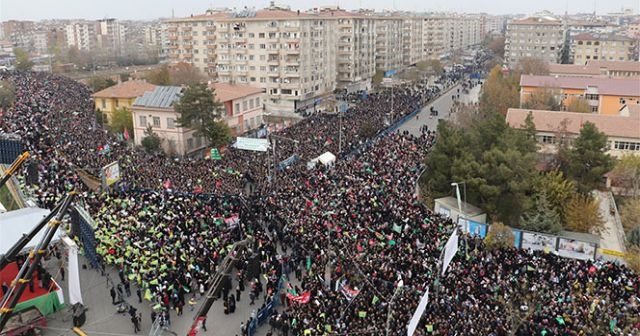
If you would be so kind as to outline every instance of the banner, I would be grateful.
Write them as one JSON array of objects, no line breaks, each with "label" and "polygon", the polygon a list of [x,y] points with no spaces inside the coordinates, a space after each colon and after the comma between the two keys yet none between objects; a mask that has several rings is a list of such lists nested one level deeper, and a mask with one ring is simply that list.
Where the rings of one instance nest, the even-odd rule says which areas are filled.
[{"label": "banner", "polygon": [[237,149],[255,151],[266,152],[269,147],[269,141],[266,139],[255,138],[237,137],[237,142],[236,140],[235,146]]},{"label": "banner", "polygon": [[340,291],[345,297],[348,301],[351,301],[361,292],[357,289],[352,288],[346,284],[347,280],[345,278],[340,286]]},{"label": "banner", "polygon": [[115,161],[102,168],[102,172],[103,174],[104,180],[107,186],[109,186],[115,183],[120,180],[121,177],[119,165],[117,161]]},{"label": "banner", "polygon": [[278,164],[278,168],[279,170],[283,170],[289,166],[295,164],[299,159],[298,155],[295,154],[282,161]]},{"label": "banner", "polygon": [[68,237],[63,237],[62,240],[67,247],[68,255],[68,282],[69,300],[71,305],[78,303],[84,304],[83,303],[81,292],[79,275],[78,258],[78,247],[76,243]]},{"label": "banner", "polygon": [[233,228],[237,227],[239,222],[240,222],[239,214],[235,213],[236,214],[233,214],[229,217],[224,219],[224,222],[227,224],[228,228]]},{"label": "banner", "polygon": [[597,245],[594,243],[576,240],[565,238],[559,238],[557,251],[559,256],[568,257],[585,260],[594,259]]},{"label": "banner", "polygon": [[429,299],[429,287],[427,287],[425,293],[422,297],[418,306],[411,319],[407,328],[407,336],[412,336],[414,333],[418,325],[422,315],[428,303]]},{"label": "banner", "polygon": [[517,248],[521,248],[522,235],[522,231],[512,229],[512,232],[514,236],[514,246]]},{"label": "banner", "polygon": [[543,250],[547,252],[554,251],[556,247],[556,237],[554,236],[537,233],[529,232],[523,232],[522,237],[521,248],[524,249],[539,250]]},{"label": "banner", "polygon": [[305,292],[300,295],[294,295],[291,293],[287,293],[287,298],[295,302],[302,303],[300,304],[305,304],[309,302],[310,300],[310,292],[308,291],[306,292]]},{"label": "banner", "polygon": [[470,220],[468,220],[468,233],[473,236],[478,236],[482,238],[485,238],[487,234],[487,225],[482,223],[477,222]]},{"label": "banner", "polygon": [[444,276],[449,265],[451,261],[455,256],[457,252],[458,248],[458,234],[456,228],[448,240],[445,246],[443,263],[442,270],[442,275]]}]

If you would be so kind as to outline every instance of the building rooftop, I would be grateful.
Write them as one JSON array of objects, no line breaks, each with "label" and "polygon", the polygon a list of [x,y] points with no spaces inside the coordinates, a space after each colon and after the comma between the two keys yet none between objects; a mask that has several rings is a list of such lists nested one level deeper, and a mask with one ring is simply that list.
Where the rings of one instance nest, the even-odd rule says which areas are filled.
[{"label": "building rooftop", "polygon": [[[473,217],[478,216],[484,214],[483,210],[467,202],[461,201],[462,213],[463,211],[463,216]],[[457,197],[448,196],[446,197],[439,198],[435,200],[435,201],[445,205],[452,209],[458,210]]]},{"label": "building rooftop", "polygon": [[636,72],[640,73],[640,62],[628,61],[613,61],[589,60],[586,64],[582,65],[570,64],[549,64],[549,73],[554,75],[557,74],[590,75],[607,75],[603,70],[610,71],[617,71]]},{"label": "building rooftop", "polygon": [[613,95],[618,96],[631,96],[636,97],[640,96],[640,81],[636,78],[604,78],[582,77],[543,76],[529,75],[521,75],[520,87],[542,87],[572,89],[582,89],[586,90],[589,87],[597,87],[599,94]]},{"label": "building rooftop", "polygon": [[182,87],[172,86],[158,86],[152,91],[147,92],[142,96],[137,98],[133,105],[141,107],[164,108],[171,108],[175,102],[177,102],[181,97]]},{"label": "building rooftop", "polygon": [[525,19],[515,20],[512,21],[508,24],[521,25],[562,25],[562,24],[561,20],[549,17],[530,17]]},{"label": "building rooftop", "polygon": [[103,90],[97,92],[92,95],[95,98],[133,98],[137,97],[142,96],[145,92],[152,91],[156,86],[145,81],[141,80],[130,80],[107,88]]},{"label": "building rooftop", "polygon": [[218,101],[223,102],[231,101],[240,98],[263,93],[263,89],[247,85],[233,85],[225,83],[214,83],[208,86],[214,91],[215,97]]},{"label": "building rooftop", "polygon": [[631,138],[640,139],[640,114],[630,114],[630,116],[606,115],[586,113],[568,112],[538,110],[520,109],[508,109],[506,120],[509,125],[516,128],[521,128],[524,124],[527,115],[531,112],[536,130],[544,132],[557,132],[562,122],[566,122],[566,131],[573,134],[579,134],[581,128],[584,123],[589,122],[593,123],[599,130],[609,136],[614,137]]},{"label": "building rooftop", "polygon": [[633,39],[622,35],[610,34],[602,34],[586,33],[582,33],[573,37],[573,40],[578,41],[593,41],[595,40],[600,41],[633,41]]},{"label": "building rooftop", "polygon": [[610,71],[621,71],[640,72],[640,62],[632,61],[611,61],[595,60],[587,61],[587,65],[591,67],[596,67],[599,69],[606,69]]}]

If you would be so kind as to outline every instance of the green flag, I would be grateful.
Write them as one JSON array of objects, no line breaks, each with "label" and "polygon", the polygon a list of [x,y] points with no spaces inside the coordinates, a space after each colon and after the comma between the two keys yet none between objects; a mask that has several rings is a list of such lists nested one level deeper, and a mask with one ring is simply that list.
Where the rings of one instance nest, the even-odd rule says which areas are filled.
[{"label": "green flag", "polygon": [[362,318],[366,318],[367,314],[367,312],[365,311],[359,311],[358,314],[359,317]]},{"label": "green flag", "polygon": [[379,302],[379,299],[375,294],[372,300],[371,304],[374,305],[378,302]]},{"label": "green flag", "polygon": [[307,270],[310,270],[311,268],[311,257],[309,256],[307,256],[307,260],[306,265]]},{"label": "green flag", "polygon": [[557,316],[556,318],[557,322],[561,325],[564,325],[565,323],[565,322],[562,316]]},{"label": "green flag", "polygon": [[212,148],[210,152],[210,155],[211,159],[216,160],[221,160],[221,156],[217,148]]},{"label": "green flag", "polygon": [[609,323],[610,331],[613,332],[614,332],[614,331],[616,327],[617,322],[616,319],[610,319]]},{"label": "green flag", "polygon": [[398,232],[396,233],[401,233],[402,231],[402,226],[400,225],[394,224],[393,227],[393,231]]}]

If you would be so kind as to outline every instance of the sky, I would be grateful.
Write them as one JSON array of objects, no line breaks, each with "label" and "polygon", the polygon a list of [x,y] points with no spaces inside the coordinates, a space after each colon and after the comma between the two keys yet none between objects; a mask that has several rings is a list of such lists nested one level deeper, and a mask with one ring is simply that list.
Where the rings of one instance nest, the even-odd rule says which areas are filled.
[{"label": "sky", "polygon": [[[218,1],[196,0],[0,0],[0,21],[10,20],[75,19],[98,19],[108,17],[122,20],[131,19],[147,20],[171,17],[173,12],[177,18],[203,13],[206,9],[224,7],[241,9],[245,6],[258,8],[263,8],[269,5],[269,0],[232,0]],[[483,12],[493,14],[531,14],[544,10],[562,14],[567,8],[570,13],[592,13],[595,7],[597,13],[619,12],[622,7],[631,8],[638,14],[640,1],[636,0],[538,0],[532,1],[518,0],[342,0],[288,0],[275,3],[290,5],[292,9],[304,10],[323,5],[338,5],[344,9],[369,8],[379,10],[446,11],[474,13]]]}]

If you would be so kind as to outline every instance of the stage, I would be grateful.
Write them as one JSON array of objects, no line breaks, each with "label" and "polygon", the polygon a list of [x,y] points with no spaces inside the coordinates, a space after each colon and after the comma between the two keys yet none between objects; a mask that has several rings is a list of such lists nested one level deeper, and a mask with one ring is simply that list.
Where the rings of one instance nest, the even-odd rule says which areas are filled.
[{"label": "stage", "polygon": [[[29,307],[34,306],[39,309],[44,316],[51,314],[63,308],[64,306],[64,301],[61,289],[56,282],[52,279],[48,289],[39,287],[39,279],[37,279],[36,272],[34,272],[34,280],[33,292],[29,289],[29,285],[27,285],[18,302],[15,308],[16,311],[20,311]],[[0,285],[5,283],[8,287],[16,276],[19,270],[15,261],[0,271]]]}]

